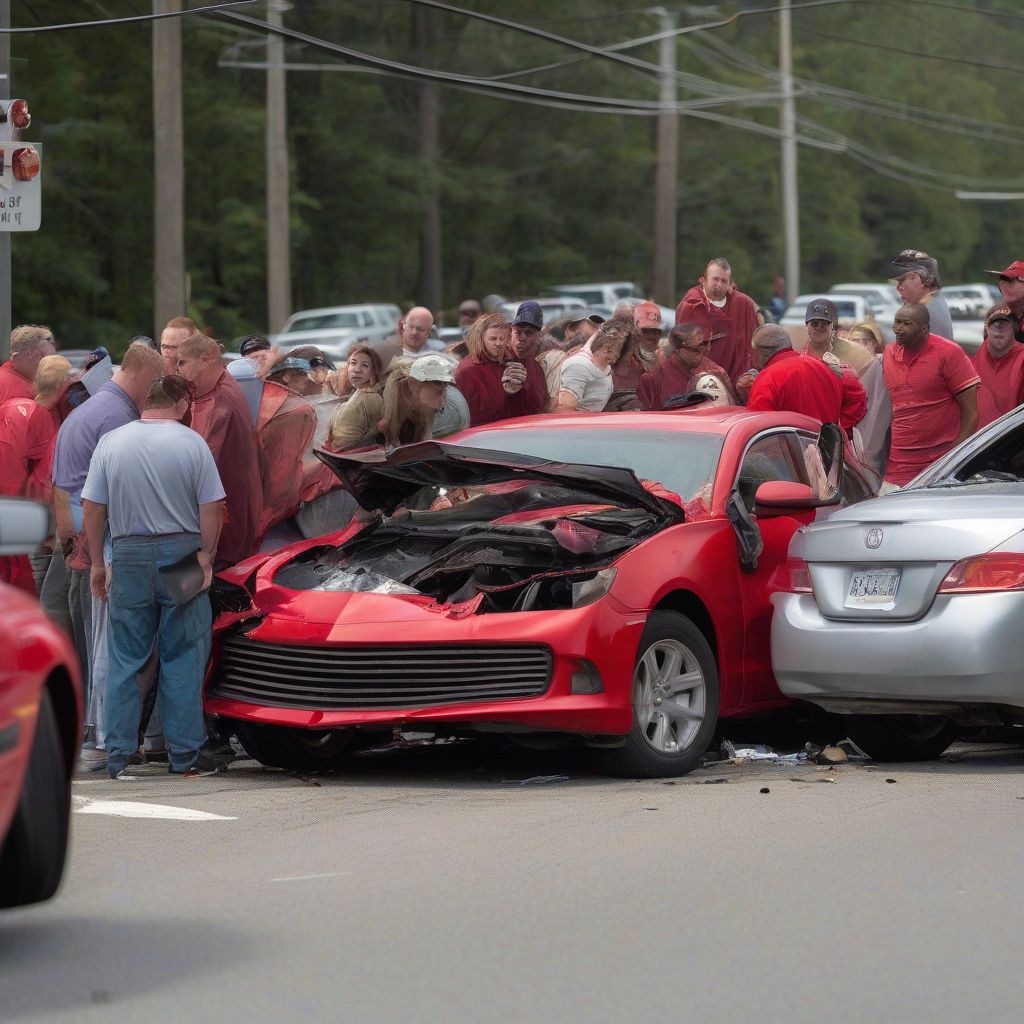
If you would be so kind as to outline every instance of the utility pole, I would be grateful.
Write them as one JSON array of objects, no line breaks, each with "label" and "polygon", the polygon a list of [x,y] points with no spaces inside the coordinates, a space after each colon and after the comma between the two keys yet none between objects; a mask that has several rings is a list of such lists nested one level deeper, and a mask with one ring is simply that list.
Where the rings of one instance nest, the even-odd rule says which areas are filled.
[{"label": "utility pole", "polygon": [[779,15],[779,63],[782,97],[780,115],[780,129],[782,133],[781,174],[785,256],[784,263],[785,290],[787,305],[794,301],[800,290],[800,257],[798,175],[795,104],[792,71],[792,36],[790,0],[782,0]]},{"label": "utility pole", "polygon": [[[11,233],[3,230],[0,234],[0,362],[6,361],[10,355],[10,335],[12,327],[11,297],[12,289]],[[0,99],[10,99],[12,95],[10,80],[10,33],[0,33]],[[10,27],[10,0],[0,0],[0,24],[4,29]]]},{"label": "utility pole", "polygon": [[[153,21],[153,42],[154,184],[154,220],[155,238],[154,261],[154,338],[158,339],[164,324],[170,319],[187,313],[184,241],[184,153],[182,87],[181,18],[172,17]],[[182,11],[181,0],[153,0],[154,14]]]},{"label": "utility pole", "polygon": [[[653,289],[655,300],[661,304],[674,306],[676,302],[678,151],[678,129],[676,63],[677,39],[674,34],[665,34],[659,41],[660,84],[659,97],[662,108],[657,120],[657,146],[655,192]],[[670,33],[675,27],[675,16],[661,7],[654,12],[660,17],[662,33]]]},{"label": "utility pole", "polygon": [[[267,33],[266,120],[266,182],[268,331],[278,333],[291,313],[290,248],[289,223],[289,158],[287,142],[286,77],[284,65],[284,40],[279,34]],[[267,19],[270,25],[281,26],[283,14],[291,5],[280,0],[267,0]]]},{"label": "utility pole", "polygon": [[[420,287],[423,291],[418,299],[438,317],[443,307],[442,280],[440,184],[439,179],[440,129],[440,99],[438,85],[432,81],[422,81],[419,85],[419,117],[420,155],[423,167],[424,181]],[[432,48],[436,43],[436,25],[433,10],[418,6],[414,11],[416,40],[421,62],[426,67],[433,62]]]}]

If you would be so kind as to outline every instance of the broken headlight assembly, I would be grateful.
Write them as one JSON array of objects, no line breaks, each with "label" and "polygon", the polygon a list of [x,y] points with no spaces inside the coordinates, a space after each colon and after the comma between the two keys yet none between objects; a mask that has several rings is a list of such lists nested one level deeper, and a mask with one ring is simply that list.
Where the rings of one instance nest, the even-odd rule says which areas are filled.
[{"label": "broken headlight assembly", "polygon": [[595,602],[607,594],[615,578],[617,571],[613,566],[598,571],[589,579],[572,583],[572,608],[584,607]]}]

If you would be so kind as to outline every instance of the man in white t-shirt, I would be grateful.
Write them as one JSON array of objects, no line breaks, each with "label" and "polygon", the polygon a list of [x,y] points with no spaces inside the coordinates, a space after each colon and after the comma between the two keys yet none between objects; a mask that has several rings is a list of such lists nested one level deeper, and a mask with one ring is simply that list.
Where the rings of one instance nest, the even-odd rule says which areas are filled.
[{"label": "man in white t-shirt", "polygon": [[[160,662],[159,705],[172,773],[195,775],[222,771],[226,765],[199,753],[206,738],[201,691],[211,643],[211,610],[207,590],[211,583],[213,560],[221,528],[224,489],[206,440],[180,422],[192,404],[188,384],[182,377],[173,375],[158,379],[151,388],[141,419],[109,432],[97,443],[82,494],[85,528],[94,553],[90,579],[93,596],[108,603],[109,665],[104,713],[110,778],[123,777],[138,746],[140,706],[135,677],[156,645]],[[104,535],[109,523],[113,551],[108,565],[94,554],[104,550]]]}]

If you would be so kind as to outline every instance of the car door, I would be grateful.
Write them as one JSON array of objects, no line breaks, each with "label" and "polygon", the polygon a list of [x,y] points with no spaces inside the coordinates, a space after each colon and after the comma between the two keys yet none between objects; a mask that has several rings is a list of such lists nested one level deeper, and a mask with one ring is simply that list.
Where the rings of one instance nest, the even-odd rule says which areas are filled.
[{"label": "car door", "polygon": [[783,515],[757,520],[754,509],[756,491],[761,484],[770,481],[809,482],[795,430],[783,428],[763,433],[752,439],[741,460],[734,487],[744,510],[754,519],[761,535],[762,549],[756,560],[756,567],[748,571],[739,570],[739,587],[742,616],[744,620],[743,704],[781,699],[772,671],[769,642],[772,608],[769,599],[768,582],[776,566],[787,558],[790,541],[797,528],[814,517],[813,509],[800,516]]}]

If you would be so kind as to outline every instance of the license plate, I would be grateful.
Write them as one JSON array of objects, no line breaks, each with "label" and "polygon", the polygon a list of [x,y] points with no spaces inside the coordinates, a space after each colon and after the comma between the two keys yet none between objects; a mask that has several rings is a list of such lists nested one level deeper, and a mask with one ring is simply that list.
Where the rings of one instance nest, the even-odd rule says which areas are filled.
[{"label": "license plate", "polygon": [[894,602],[902,571],[895,569],[876,569],[852,573],[846,606],[863,606],[886,605]]}]

